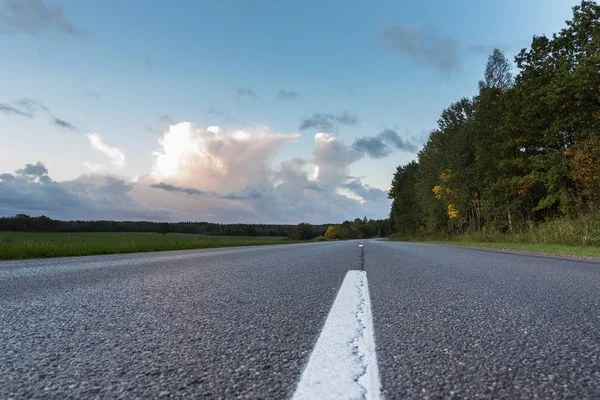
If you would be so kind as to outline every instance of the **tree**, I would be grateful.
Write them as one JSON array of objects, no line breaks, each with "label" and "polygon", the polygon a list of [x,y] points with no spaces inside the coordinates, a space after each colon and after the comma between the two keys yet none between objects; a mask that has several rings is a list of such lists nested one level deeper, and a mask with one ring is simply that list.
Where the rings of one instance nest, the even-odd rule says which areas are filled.
[{"label": "tree", "polygon": [[170,224],[168,223],[159,223],[157,227],[157,232],[160,234],[164,234],[162,235],[166,236],[166,234],[170,232]]},{"label": "tree", "polygon": [[395,232],[406,234],[414,234],[421,227],[422,223],[421,209],[416,191],[417,175],[419,168],[419,164],[413,161],[404,166],[398,166],[393,178],[391,187],[388,193],[388,198],[393,199],[390,214],[390,218]]},{"label": "tree", "polygon": [[257,231],[254,225],[247,225],[244,230],[245,236],[254,237],[258,236],[257,235]]},{"label": "tree", "polygon": [[514,82],[511,70],[512,70],[512,66],[510,62],[499,49],[495,48],[489,57],[485,71],[485,80],[480,83],[480,89],[487,88],[494,88],[498,89],[502,92],[505,92],[511,88]]},{"label": "tree", "polygon": [[309,240],[317,236],[313,229],[312,225],[308,223],[300,223],[292,229],[290,233],[289,238],[295,240]]},{"label": "tree", "polygon": [[340,239],[340,231],[338,227],[333,225],[330,225],[327,229],[325,233],[325,236],[327,240],[335,240]]}]

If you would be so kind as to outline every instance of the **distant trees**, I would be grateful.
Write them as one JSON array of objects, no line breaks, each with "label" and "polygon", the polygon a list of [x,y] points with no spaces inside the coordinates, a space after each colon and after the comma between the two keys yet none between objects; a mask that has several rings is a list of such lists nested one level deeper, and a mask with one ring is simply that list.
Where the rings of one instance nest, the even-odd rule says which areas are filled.
[{"label": "distant trees", "polygon": [[352,239],[365,238],[382,237],[387,236],[392,233],[391,223],[389,219],[381,220],[368,220],[365,216],[363,219],[357,218],[353,221],[345,221],[341,224],[337,225],[330,225],[325,232],[325,238],[328,240],[335,240]]},{"label": "distant trees", "polygon": [[308,223],[301,223],[293,227],[288,237],[293,240],[309,240],[314,238],[318,236],[323,236],[324,232],[323,226],[314,226]]},{"label": "distant trees", "polygon": [[[159,223],[147,221],[105,221],[101,220],[85,221],[63,221],[51,219],[45,216],[33,217],[23,214],[19,214],[13,217],[0,217],[0,231],[37,231],[60,232],[157,232],[161,234],[174,233],[204,234],[226,236],[272,236],[287,237],[294,228],[294,225],[274,224],[220,224],[204,222],[193,222]],[[316,235],[324,235],[327,225],[313,225]]]},{"label": "distant trees", "polygon": [[0,217],[0,231],[32,231],[63,232],[156,232],[160,234],[177,233],[205,234],[225,236],[274,236],[287,237],[293,240],[309,240],[319,237],[324,237],[330,240],[340,239],[363,238],[388,235],[392,232],[389,220],[369,220],[365,217],[360,218],[337,225],[317,225],[306,223],[295,225],[236,224],[216,224],[204,222],[196,222],[160,223],[144,221],[65,221],[53,220],[45,216],[33,217],[24,214],[20,214],[13,217]]},{"label": "distant trees", "polygon": [[585,0],[573,9],[573,17],[564,29],[551,37],[535,36],[529,49],[523,49],[515,58],[519,73],[513,79],[511,64],[500,50],[494,49],[488,60],[478,94],[471,99],[464,98],[452,104],[442,112],[437,128],[430,133],[428,141],[418,155],[418,161],[397,168],[388,197],[393,200],[390,217],[394,231],[404,234],[430,234],[481,230],[487,228],[509,231],[529,223],[562,216],[576,216],[600,207],[600,6],[592,1]]},{"label": "distant trees", "polygon": [[245,236],[254,237],[258,236],[257,235],[257,231],[254,225],[247,225],[245,228]]}]

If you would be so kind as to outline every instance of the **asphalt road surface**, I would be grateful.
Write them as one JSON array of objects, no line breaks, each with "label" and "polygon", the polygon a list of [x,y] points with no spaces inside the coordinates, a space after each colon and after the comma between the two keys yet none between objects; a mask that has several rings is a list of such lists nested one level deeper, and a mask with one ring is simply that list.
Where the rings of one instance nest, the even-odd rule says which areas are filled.
[{"label": "asphalt road surface", "polygon": [[9,398],[270,398],[291,398],[324,327],[348,271],[364,269],[369,293],[381,394],[385,398],[600,398],[600,261],[574,260],[437,245],[364,241],[349,241],[307,244],[186,251],[11,262],[0,262],[0,399]]}]

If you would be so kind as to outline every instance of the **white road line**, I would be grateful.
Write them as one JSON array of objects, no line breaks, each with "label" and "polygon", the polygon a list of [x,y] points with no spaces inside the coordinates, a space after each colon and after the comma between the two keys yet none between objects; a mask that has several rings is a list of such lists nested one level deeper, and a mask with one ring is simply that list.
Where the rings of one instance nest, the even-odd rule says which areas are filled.
[{"label": "white road line", "polygon": [[375,347],[371,308],[366,272],[353,270],[347,273],[297,387],[292,399],[365,399],[369,400],[381,398],[381,393]]}]

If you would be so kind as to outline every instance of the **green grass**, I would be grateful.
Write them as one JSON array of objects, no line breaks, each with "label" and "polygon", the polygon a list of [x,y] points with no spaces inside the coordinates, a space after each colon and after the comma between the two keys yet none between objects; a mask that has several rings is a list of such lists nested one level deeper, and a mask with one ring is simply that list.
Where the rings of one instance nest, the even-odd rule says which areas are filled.
[{"label": "green grass", "polygon": [[258,237],[220,236],[174,233],[170,233],[165,236],[157,233],[120,233],[116,232],[88,233],[56,233],[34,232],[0,232],[0,260],[93,255],[175,250],[241,246],[266,245],[290,243],[294,242],[282,237]]}]

